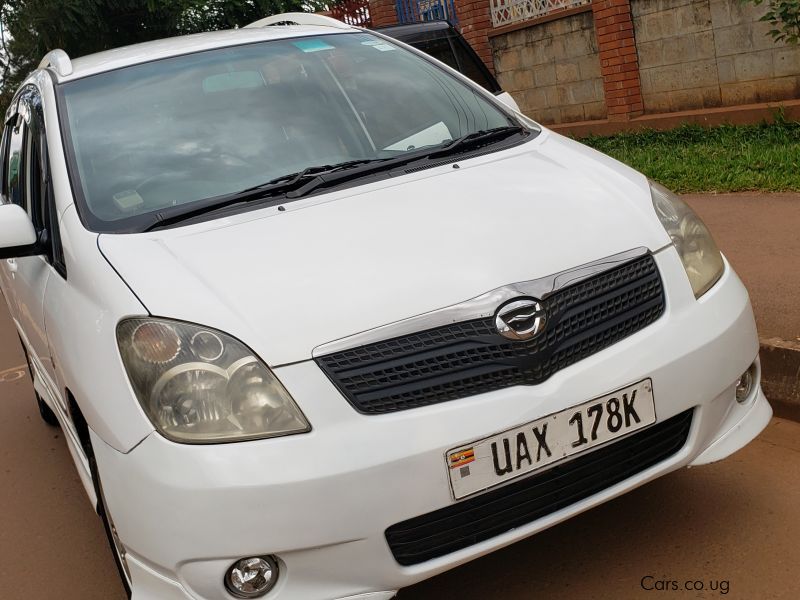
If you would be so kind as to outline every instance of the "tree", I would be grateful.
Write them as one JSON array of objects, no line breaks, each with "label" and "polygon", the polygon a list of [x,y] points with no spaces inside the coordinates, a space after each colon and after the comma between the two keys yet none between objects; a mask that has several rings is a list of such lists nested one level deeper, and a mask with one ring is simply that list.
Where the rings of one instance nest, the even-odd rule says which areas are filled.
[{"label": "tree", "polygon": [[174,0],[0,0],[0,24],[3,34],[0,48],[0,115],[4,115],[11,96],[20,83],[50,49],[61,48],[73,57],[130,44],[177,35],[237,27],[269,15],[281,12],[311,10],[319,6],[318,0]]},{"label": "tree", "polygon": [[298,12],[319,10],[324,8],[324,0],[318,0],[306,1],[302,0],[201,0],[186,3],[190,5],[183,11],[180,26],[181,30],[186,33],[204,31],[229,29],[247,24],[270,15],[285,12]]},{"label": "tree", "polygon": [[[776,42],[784,41],[790,44],[796,45],[800,44],[800,0],[767,0],[768,6],[768,10],[759,20],[770,23],[773,28],[768,32]],[[749,0],[756,6],[761,5],[765,0]]]},{"label": "tree", "polygon": [[4,16],[5,4],[0,3],[0,120],[5,113],[5,109],[10,101],[11,96],[11,92],[4,83],[10,75],[11,67],[7,44],[8,33]]}]

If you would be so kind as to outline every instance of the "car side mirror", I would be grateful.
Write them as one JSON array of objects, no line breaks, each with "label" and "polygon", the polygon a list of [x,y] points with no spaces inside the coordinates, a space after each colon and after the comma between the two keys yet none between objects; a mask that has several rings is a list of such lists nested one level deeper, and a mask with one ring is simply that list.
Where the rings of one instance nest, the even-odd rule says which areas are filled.
[{"label": "car side mirror", "polygon": [[504,91],[497,94],[496,93],[496,97],[504,104],[516,112],[521,112],[518,105],[512,96],[507,92]]},{"label": "car side mirror", "polygon": [[35,229],[30,217],[24,209],[15,203],[0,204],[0,258],[13,258],[41,254]]}]

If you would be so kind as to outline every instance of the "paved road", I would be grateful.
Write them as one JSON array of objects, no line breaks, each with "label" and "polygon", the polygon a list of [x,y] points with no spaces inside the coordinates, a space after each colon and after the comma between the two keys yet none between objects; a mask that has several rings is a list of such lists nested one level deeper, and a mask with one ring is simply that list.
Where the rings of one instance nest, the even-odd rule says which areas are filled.
[{"label": "paved road", "polygon": [[772,194],[747,193],[743,194],[687,195],[686,199],[709,226],[716,241],[749,289],[761,339],[777,337],[789,341],[800,341],[800,199],[800,193]]},{"label": "paved road", "polygon": [[[614,501],[520,543],[401,592],[400,600],[526,600],[530,599],[727,598],[795,599],[800,596],[800,543],[800,424],[776,419],[757,441],[722,463],[674,473]],[[21,369],[23,359],[3,303],[0,299],[0,597],[4,599],[118,600],[123,597],[100,523],[86,499],[60,432],[44,425],[38,417],[30,384]],[[759,308],[779,311],[774,335],[781,335],[781,322],[797,316],[796,295],[785,301],[788,291],[760,279],[761,265],[780,264],[785,242],[797,244],[790,231],[770,224],[757,215],[739,216],[731,206],[747,204],[743,198],[723,207],[718,199],[691,200],[710,224],[723,248],[751,286],[778,291],[780,297],[753,294]],[[676,581],[679,588],[688,580],[716,591],[658,591],[662,581]],[[740,252],[730,245],[740,227],[750,227],[755,238]],[[772,322],[763,309],[758,319],[762,330],[771,333]],[[771,236],[780,229],[781,241]]]},{"label": "paved road", "polygon": [[6,307],[5,299],[0,296],[0,598],[7,600],[116,600],[124,597],[100,520],[93,511],[81,484],[60,430],[46,425],[40,419],[27,373],[23,368],[24,358]]}]

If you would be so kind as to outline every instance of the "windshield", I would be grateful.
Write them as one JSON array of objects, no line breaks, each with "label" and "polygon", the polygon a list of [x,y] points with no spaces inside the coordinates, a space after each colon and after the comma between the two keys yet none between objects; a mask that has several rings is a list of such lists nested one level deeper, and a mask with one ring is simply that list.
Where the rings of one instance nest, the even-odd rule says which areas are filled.
[{"label": "windshield", "polygon": [[307,168],[353,161],[383,159],[442,145],[475,132],[517,124],[479,93],[421,57],[367,33],[353,33],[278,40],[201,52],[129,67],[62,84],[61,91],[73,153],[72,161],[91,227],[101,231],[128,230],[143,215],[243,190]]}]

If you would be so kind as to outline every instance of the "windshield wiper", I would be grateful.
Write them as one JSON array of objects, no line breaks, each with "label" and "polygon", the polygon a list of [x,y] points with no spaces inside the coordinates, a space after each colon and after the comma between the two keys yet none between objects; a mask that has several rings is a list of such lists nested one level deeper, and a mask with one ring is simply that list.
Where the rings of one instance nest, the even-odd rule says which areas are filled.
[{"label": "windshield wiper", "polygon": [[283,197],[294,199],[306,195],[318,187],[331,182],[342,182],[386,170],[391,167],[417,160],[430,154],[430,148],[415,152],[407,152],[399,156],[390,158],[358,159],[332,165],[313,166],[298,172],[284,175],[257,186],[251,187],[231,194],[208,199],[197,204],[192,208],[173,207],[156,213],[153,222],[145,227],[142,231],[150,231],[219,211],[235,205],[275,197]]},{"label": "windshield wiper", "polygon": [[526,131],[522,126],[504,126],[470,133],[443,144],[422,149],[416,152],[409,152],[391,159],[385,159],[382,164],[377,167],[372,164],[359,165],[347,171],[340,172],[330,171],[318,174],[307,182],[295,189],[285,194],[287,198],[294,199],[307,195],[323,185],[329,185],[361,177],[390,166],[409,163],[421,159],[427,159],[449,155],[485,145]]},{"label": "windshield wiper", "polygon": [[173,207],[156,213],[153,222],[145,227],[142,231],[149,231],[160,228],[239,204],[279,196],[283,196],[307,178],[313,178],[323,174],[344,171],[360,166],[383,162],[388,159],[358,159],[330,165],[322,165],[309,167],[301,171],[280,176],[265,183],[238,191],[231,194],[214,197],[201,202],[188,210],[184,207]]},{"label": "windshield wiper", "polygon": [[447,143],[439,149],[432,152],[429,156],[434,157],[450,155],[458,152],[480,147],[488,144],[492,142],[502,140],[515,134],[524,132],[525,130],[522,126],[516,125],[505,126],[482,130],[466,134]]},{"label": "windshield wiper", "polygon": [[262,184],[241,190],[236,194],[246,194],[252,192],[269,192],[280,189],[290,188],[306,177],[324,173],[333,172],[350,168],[356,166],[383,160],[384,159],[358,159],[330,165],[311,166],[301,171],[280,176]]},{"label": "windshield wiper", "polygon": [[284,197],[288,199],[296,199],[307,195],[320,187],[341,183],[386,171],[392,167],[406,164],[419,160],[449,155],[485,145],[526,131],[522,126],[506,126],[469,133],[444,144],[402,153],[401,155],[389,158],[357,159],[331,165],[312,166],[300,171],[275,178],[265,183],[230,194],[219,196],[198,202],[191,208],[176,206],[155,213],[153,222],[144,227],[143,231],[149,231],[219,211],[235,205],[275,197]]}]

